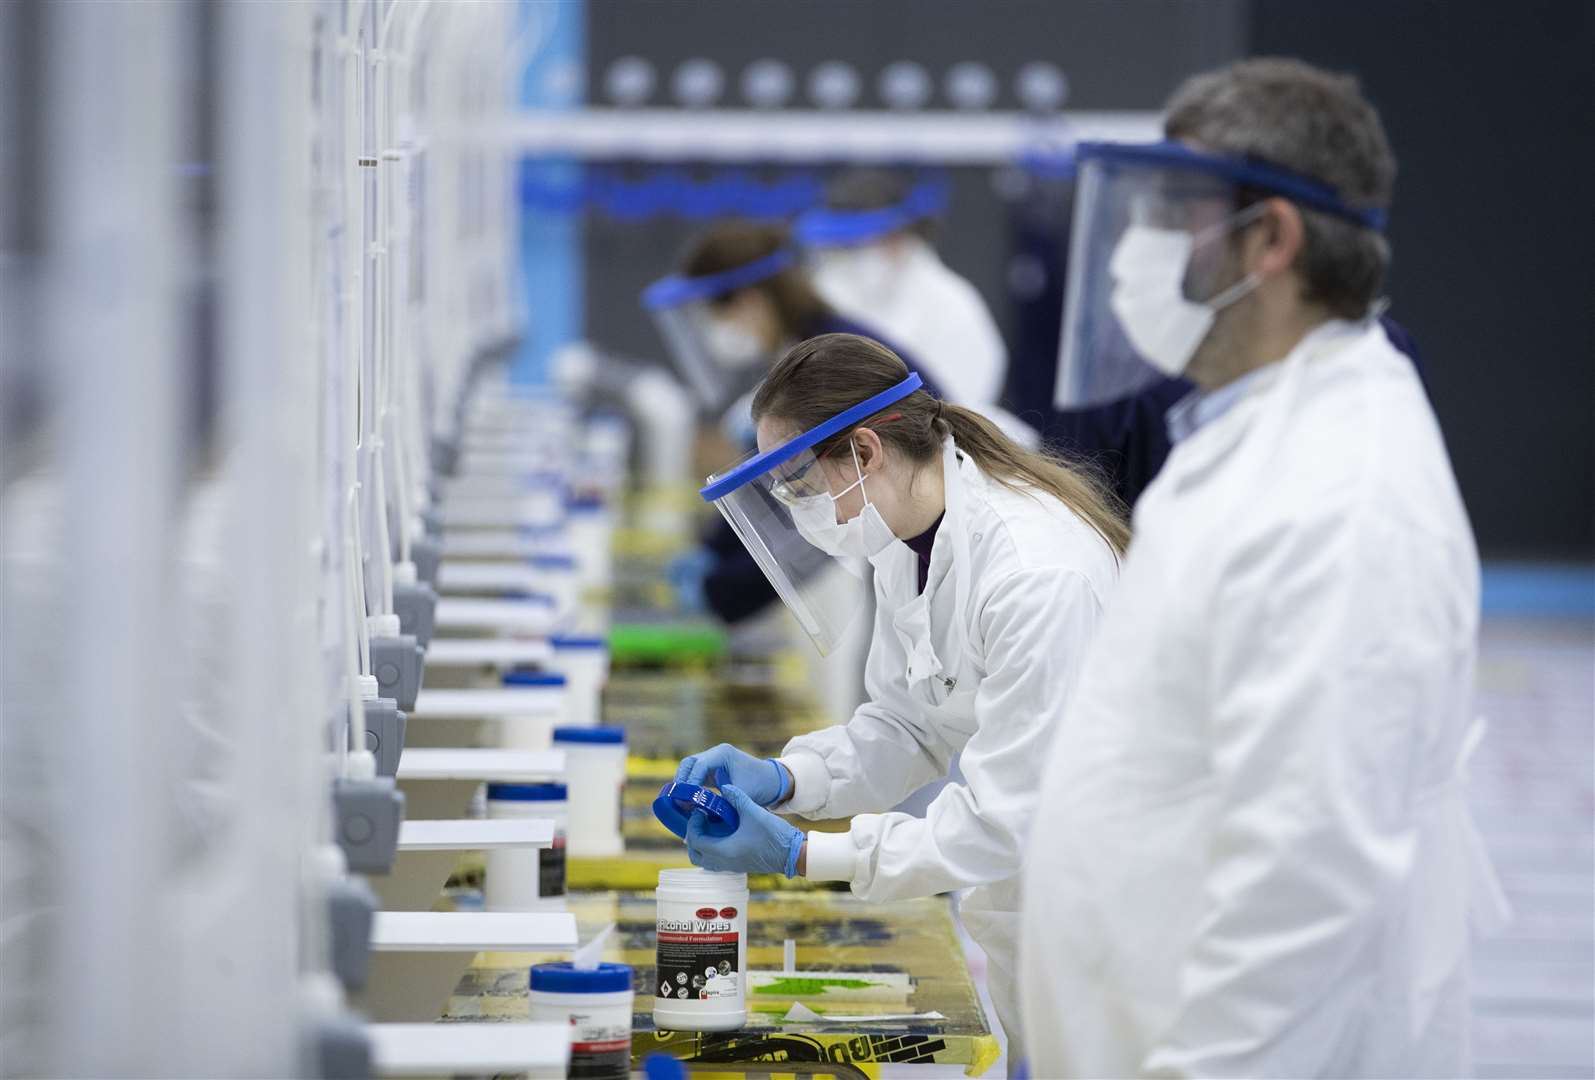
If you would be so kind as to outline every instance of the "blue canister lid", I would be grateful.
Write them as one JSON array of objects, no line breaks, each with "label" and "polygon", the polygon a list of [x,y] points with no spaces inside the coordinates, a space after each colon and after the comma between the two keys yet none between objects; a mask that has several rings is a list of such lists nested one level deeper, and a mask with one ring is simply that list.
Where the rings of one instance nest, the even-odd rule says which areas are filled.
[{"label": "blue canister lid", "polygon": [[627,964],[602,962],[590,970],[577,969],[568,961],[536,964],[530,967],[530,990],[553,993],[601,993],[632,990],[633,986],[632,968]]},{"label": "blue canister lid", "polygon": [[714,837],[723,837],[735,832],[739,825],[738,814],[730,802],[711,790],[695,785],[671,781],[663,785],[653,805],[653,811],[657,819],[678,837],[685,838],[690,814],[701,810],[707,817],[706,833]]},{"label": "blue canister lid", "polygon": [[608,643],[606,639],[600,637],[570,636],[555,635],[548,639],[549,645],[556,650],[568,649],[573,650],[597,650],[607,648]]},{"label": "blue canister lid", "polygon": [[533,687],[561,687],[566,685],[567,681],[566,676],[559,673],[534,670],[508,672],[503,678],[504,684],[510,686]]},{"label": "blue canister lid", "polygon": [[612,745],[624,745],[626,741],[625,728],[616,726],[596,726],[592,727],[562,726],[553,730],[552,738],[554,742]]},{"label": "blue canister lid", "polygon": [[564,801],[568,799],[567,785],[560,783],[543,783],[527,784],[505,783],[489,783],[486,797],[490,800],[515,801]]},{"label": "blue canister lid", "polygon": [[527,561],[530,566],[535,569],[550,571],[574,571],[577,567],[577,561],[574,556],[565,554],[545,553],[527,556]]}]

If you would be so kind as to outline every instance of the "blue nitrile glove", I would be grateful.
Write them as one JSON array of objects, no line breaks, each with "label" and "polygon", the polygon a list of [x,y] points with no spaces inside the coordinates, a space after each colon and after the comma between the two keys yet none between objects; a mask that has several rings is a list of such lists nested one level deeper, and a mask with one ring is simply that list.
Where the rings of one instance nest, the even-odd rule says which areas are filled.
[{"label": "blue nitrile glove", "polygon": [[746,753],[729,744],[722,743],[699,754],[688,757],[681,761],[675,781],[699,786],[729,783],[740,788],[759,805],[767,807],[778,804],[790,793],[790,782],[785,769],[772,759],[760,759]]},{"label": "blue nitrile glove", "polygon": [[690,861],[696,866],[711,871],[757,873],[781,873],[788,877],[796,876],[799,856],[804,842],[804,834],[781,818],[756,804],[747,793],[735,786],[721,786],[721,795],[731,801],[739,816],[739,824],[736,831],[725,837],[711,837],[705,831],[706,818],[702,811],[695,811],[689,821],[685,839]]},{"label": "blue nitrile glove", "polygon": [[682,553],[669,561],[665,568],[665,577],[671,587],[677,608],[683,613],[696,614],[707,610],[703,583],[718,562],[715,555],[705,548],[699,547]]}]

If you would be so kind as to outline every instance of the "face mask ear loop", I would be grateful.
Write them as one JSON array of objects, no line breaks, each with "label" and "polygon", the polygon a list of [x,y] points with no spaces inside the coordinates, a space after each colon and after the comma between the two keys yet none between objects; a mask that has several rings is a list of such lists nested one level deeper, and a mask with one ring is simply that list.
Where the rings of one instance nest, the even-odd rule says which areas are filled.
[{"label": "face mask ear loop", "polygon": [[857,484],[861,491],[865,506],[869,506],[871,502],[867,489],[864,484],[864,478],[855,443],[851,437],[849,441],[856,472],[858,477]]},{"label": "face mask ear loop", "polygon": [[1255,289],[1261,282],[1262,278],[1252,272],[1233,285],[1223,290],[1205,303],[1215,313],[1223,310]]},{"label": "face mask ear loop", "polygon": [[[1255,222],[1267,208],[1265,202],[1258,202],[1238,212],[1224,221],[1208,227],[1193,237],[1192,254],[1200,247],[1234,231]],[[1248,273],[1242,279],[1203,303],[1212,311],[1219,312],[1241,299],[1261,284],[1261,277],[1254,273]]]},{"label": "face mask ear loop", "polygon": [[[864,481],[855,446],[850,435],[849,443],[852,454],[857,479],[846,487],[842,491],[830,494],[833,504],[842,497],[855,488],[862,487]],[[863,493],[867,505],[869,503],[867,489]]]}]

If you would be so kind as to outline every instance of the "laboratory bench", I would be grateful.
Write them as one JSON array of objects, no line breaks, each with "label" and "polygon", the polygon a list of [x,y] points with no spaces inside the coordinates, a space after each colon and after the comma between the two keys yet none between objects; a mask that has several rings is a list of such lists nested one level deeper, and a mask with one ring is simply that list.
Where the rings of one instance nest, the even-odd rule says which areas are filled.
[{"label": "laboratory bench", "polygon": [[[603,959],[633,965],[636,996],[633,1031],[633,1068],[651,1053],[665,1052],[688,1063],[691,1074],[875,1076],[883,1063],[941,1067],[934,1071],[980,1076],[998,1059],[999,1049],[966,964],[949,897],[936,897],[886,904],[867,903],[845,892],[814,890],[754,893],[750,904],[748,959],[752,970],[781,972],[785,940],[796,941],[796,973],[748,994],[749,1022],[738,1031],[711,1033],[658,1031],[652,1021],[656,902],[650,892],[576,893],[568,902],[584,941],[610,922],[617,924]],[[526,1021],[529,965],[565,954],[491,952],[479,954],[457,988],[444,1019],[453,1023]],[[907,975],[913,989],[906,999],[862,1000],[818,1006],[821,1010],[849,1018],[832,1022],[788,1022],[783,1019],[805,987],[803,975],[896,972]],[[939,1013],[931,1019],[858,1019],[854,1018]]]}]

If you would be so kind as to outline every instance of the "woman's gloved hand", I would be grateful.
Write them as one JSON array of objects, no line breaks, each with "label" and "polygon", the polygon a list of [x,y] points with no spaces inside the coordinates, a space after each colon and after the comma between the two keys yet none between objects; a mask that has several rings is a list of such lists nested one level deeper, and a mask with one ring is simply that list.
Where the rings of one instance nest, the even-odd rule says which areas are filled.
[{"label": "woman's gloved hand", "polygon": [[677,609],[684,614],[700,614],[706,610],[704,581],[719,561],[713,553],[702,547],[698,547],[683,553],[670,560],[665,569],[665,579],[670,585]]},{"label": "woman's gloved hand", "polygon": [[731,802],[739,815],[739,825],[735,832],[723,837],[710,837],[705,830],[706,818],[702,811],[695,811],[689,821],[685,839],[690,861],[696,866],[710,871],[756,873],[781,873],[788,877],[795,877],[805,834],[771,812],[757,805],[749,795],[734,785],[724,785],[720,793]]},{"label": "woman's gloved hand", "polygon": [[756,758],[728,744],[723,743],[699,754],[687,757],[679,764],[676,781],[701,786],[708,783],[718,786],[729,784],[739,788],[759,806],[770,806],[781,802],[789,793],[789,781],[785,769],[772,759]]}]

